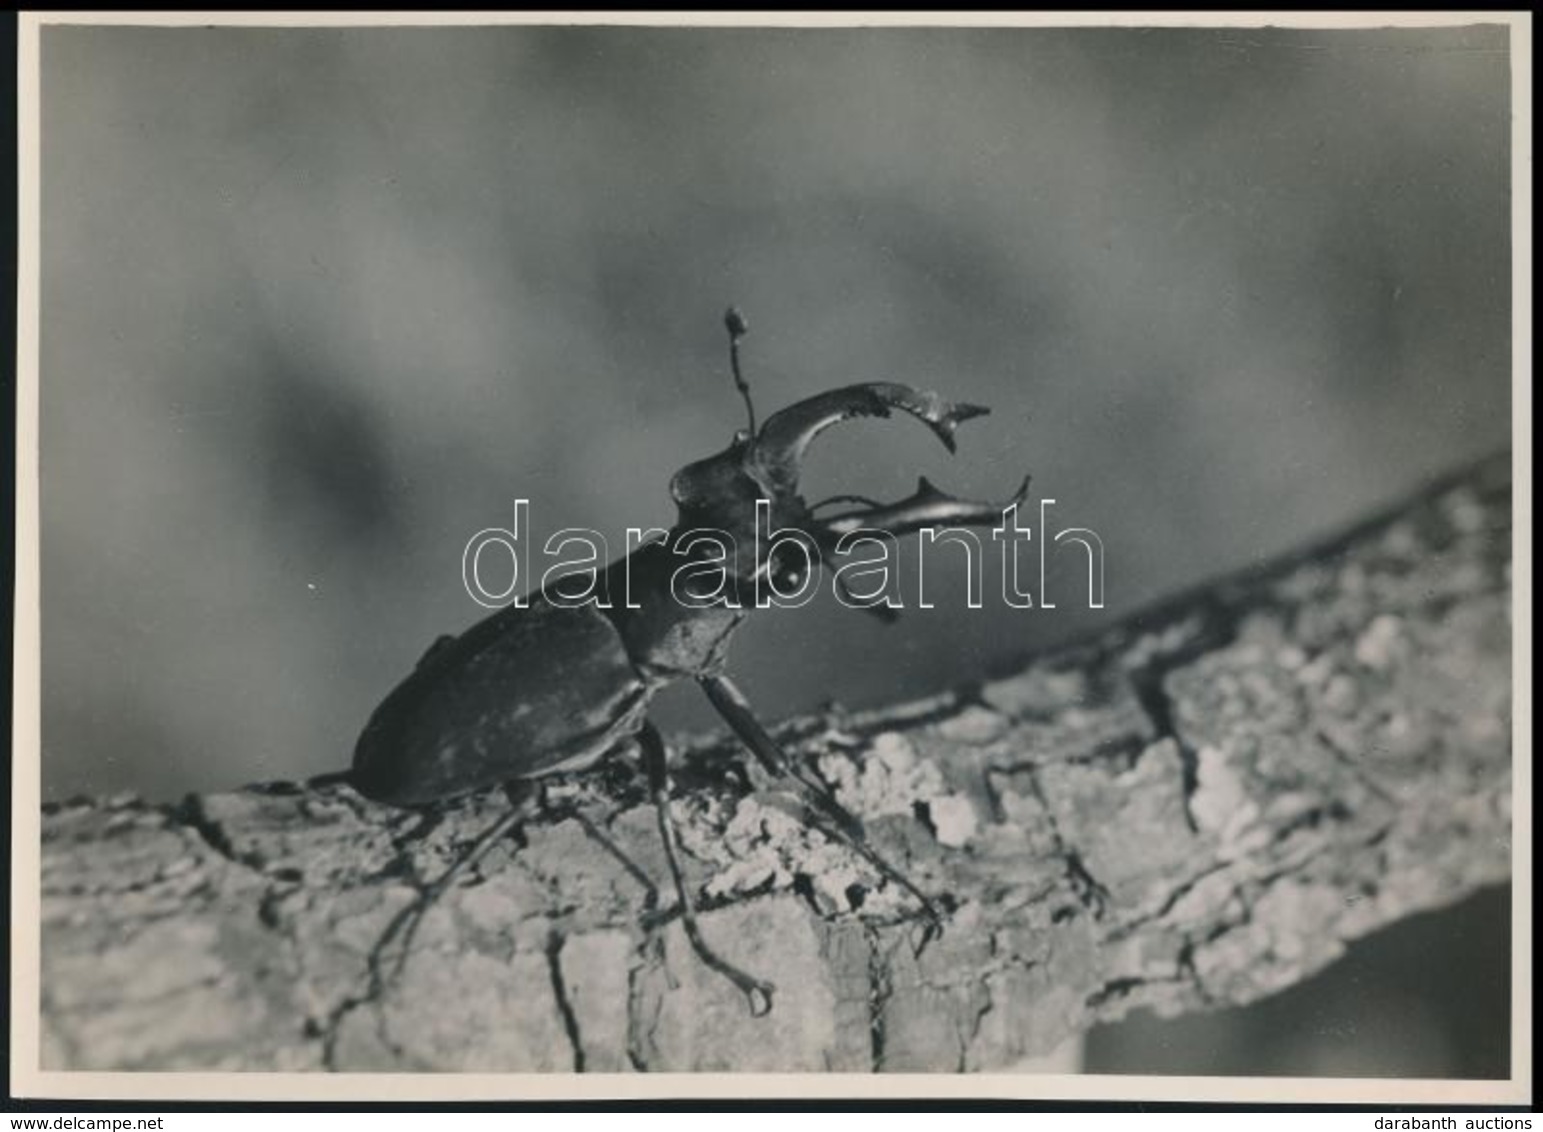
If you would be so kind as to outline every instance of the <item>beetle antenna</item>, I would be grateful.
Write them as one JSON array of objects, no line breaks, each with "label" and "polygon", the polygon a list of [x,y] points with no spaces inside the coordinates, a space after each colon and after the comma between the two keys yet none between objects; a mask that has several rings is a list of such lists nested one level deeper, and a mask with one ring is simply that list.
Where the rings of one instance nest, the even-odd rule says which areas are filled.
[{"label": "beetle antenna", "polygon": [[753,448],[756,436],[756,416],[748,384],[742,376],[739,357],[739,342],[748,332],[748,324],[741,312],[735,306],[730,306],[726,312],[724,320],[730,339],[730,357],[732,372],[736,387],[744,400],[747,409],[749,442]]}]

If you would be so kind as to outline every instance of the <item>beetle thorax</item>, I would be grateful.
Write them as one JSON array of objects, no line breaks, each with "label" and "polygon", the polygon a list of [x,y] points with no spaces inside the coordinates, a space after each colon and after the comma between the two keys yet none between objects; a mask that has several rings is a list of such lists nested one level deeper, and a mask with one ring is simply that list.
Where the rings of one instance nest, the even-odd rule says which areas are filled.
[{"label": "beetle thorax", "polygon": [[679,510],[677,525],[671,536],[673,540],[699,533],[711,533],[731,548],[730,566],[733,584],[742,592],[754,586],[756,577],[774,566],[766,560],[773,534],[807,530],[812,526],[805,500],[794,490],[779,489],[756,464],[753,448],[741,432],[725,451],[686,466],[674,475],[669,488]]}]

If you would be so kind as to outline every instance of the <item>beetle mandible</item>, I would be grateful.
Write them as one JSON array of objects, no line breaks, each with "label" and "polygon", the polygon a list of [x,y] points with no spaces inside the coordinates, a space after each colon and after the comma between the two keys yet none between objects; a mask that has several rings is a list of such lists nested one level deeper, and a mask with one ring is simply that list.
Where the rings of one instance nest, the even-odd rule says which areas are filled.
[{"label": "beetle mandible", "polygon": [[[804,561],[818,565],[845,534],[861,529],[896,538],[941,523],[990,526],[1027,493],[1027,478],[1013,500],[999,504],[958,500],[922,479],[915,494],[889,505],[845,494],[808,506],[797,490],[808,445],[828,428],[853,417],[888,417],[895,409],[923,421],[951,452],[957,425],[989,410],[897,383],[855,384],[816,395],[773,414],[759,427],[738,352],[748,324],[732,306],[725,315],[733,380],[745,403],[748,421],[725,450],[681,468],[669,485],[679,516],[667,539],[645,544],[600,571],[599,589],[629,600],[575,606],[538,592],[525,607],[507,607],[456,637],[441,637],[373,713],[358,741],[348,781],[367,798],[404,808],[428,805],[487,788],[584,770],[619,754],[635,752],[643,764],[686,936],[699,958],[746,994],[753,1015],[769,1012],[774,985],[742,971],[718,955],[701,936],[679,862],[676,831],[668,808],[667,745],[646,714],[653,696],[669,682],[693,678],[753,757],[769,772],[791,781],[826,832],[832,833],[918,902],[933,937],[942,919],[932,900],[866,844],[862,825],[811,770],[787,755],[759,721],[742,692],[724,672],[727,646],[766,577],[789,583]],[[738,548],[754,544],[761,557],[737,568],[726,564],[719,601],[684,604],[673,593],[671,579],[683,562],[672,541],[681,532],[710,529],[727,534]],[[519,819],[517,808],[489,828],[425,895],[418,914]],[[769,505],[771,530],[799,532],[806,553],[763,553],[755,534],[757,502]],[[821,519],[815,514],[831,505],[844,509]]]}]

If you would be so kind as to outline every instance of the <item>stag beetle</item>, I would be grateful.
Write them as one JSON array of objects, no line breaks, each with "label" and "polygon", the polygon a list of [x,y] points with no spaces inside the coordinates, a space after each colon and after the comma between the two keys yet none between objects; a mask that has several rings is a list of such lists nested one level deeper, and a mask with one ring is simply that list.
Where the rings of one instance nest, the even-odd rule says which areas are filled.
[{"label": "stag beetle", "polygon": [[[800,532],[811,550],[832,553],[842,535],[859,529],[896,537],[939,523],[990,525],[1026,493],[1028,480],[1008,504],[956,500],[922,479],[915,495],[889,505],[845,494],[808,507],[798,491],[801,466],[810,442],[830,427],[853,417],[887,417],[895,409],[924,421],[951,452],[957,425],[989,410],[895,383],[859,383],[811,397],[771,415],[759,428],[738,350],[748,324],[732,307],[726,316],[733,380],[745,403],[749,423],[723,451],[682,468],[669,484],[679,517],[667,540],[646,543],[601,571],[602,589],[617,594],[625,583],[630,600],[565,606],[538,592],[525,607],[506,607],[457,637],[441,637],[370,718],[357,744],[349,779],[360,794],[399,807],[423,806],[490,787],[583,770],[625,752],[641,756],[686,936],[701,960],[745,993],[753,1015],[769,1012],[774,985],[743,972],[716,954],[701,936],[679,862],[676,833],[668,807],[666,743],[646,714],[653,696],[670,681],[693,678],[754,758],[770,772],[791,781],[824,827],[917,901],[926,919],[928,939],[942,927],[933,901],[866,844],[862,826],[810,769],[786,754],[757,719],[744,695],[724,673],[726,645],[754,602],[745,600],[763,577],[785,577],[798,567],[789,546],[729,571],[720,602],[682,605],[669,583],[682,560],[670,545],[678,533],[709,528],[728,533],[741,546],[755,544],[757,504],[768,505],[775,530]],[[425,896],[422,910],[519,819],[516,809],[491,826]],[[833,504],[846,509],[823,519],[815,514]]]}]

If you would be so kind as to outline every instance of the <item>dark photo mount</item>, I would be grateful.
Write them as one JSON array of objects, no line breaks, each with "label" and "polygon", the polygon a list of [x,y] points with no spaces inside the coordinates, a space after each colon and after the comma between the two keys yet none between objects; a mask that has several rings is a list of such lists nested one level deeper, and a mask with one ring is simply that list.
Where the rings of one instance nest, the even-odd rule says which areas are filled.
[{"label": "dark photo mount", "polygon": [[[454,1098],[457,1073],[557,1073],[581,1096],[592,1073],[1021,1074],[1009,1095],[1043,1094],[1046,1070],[1128,1099],[1135,1075],[1166,1077],[1173,1101],[1355,1077],[1371,1103],[1415,1103],[1426,1079],[1473,1103],[1504,1103],[1531,1087],[1511,1048],[1531,946],[1512,947],[1512,858],[1530,838],[1530,800],[1513,790],[1513,545],[1531,532],[1510,485],[1530,470],[1530,433],[1513,455],[1513,347],[1528,249],[1513,244],[1515,53],[1530,49],[1527,19],[1308,18],[1171,26],[773,26],[566,26],[491,15],[413,25],[23,16],[21,352],[18,533],[18,623],[38,615],[37,703],[18,699],[16,822],[42,849],[14,867],[39,931],[18,933],[18,981],[42,1006],[18,1032],[12,1075],[66,1097],[92,1073],[292,1072],[319,1096],[364,1070],[419,1074],[404,1087]],[[864,530],[907,546],[880,570],[842,571],[840,541]],[[557,583],[527,562],[571,554],[579,531],[617,548]],[[507,608],[470,583],[478,564],[506,570]],[[1037,522],[999,547],[1019,505]]]}]

